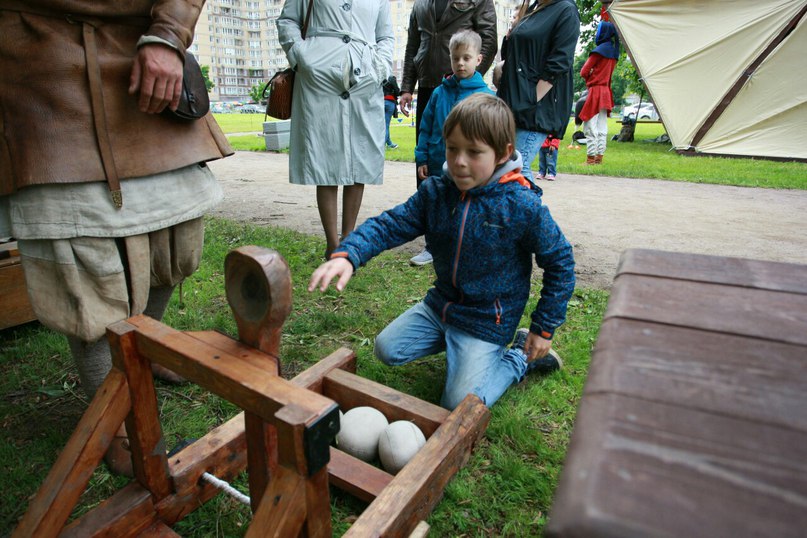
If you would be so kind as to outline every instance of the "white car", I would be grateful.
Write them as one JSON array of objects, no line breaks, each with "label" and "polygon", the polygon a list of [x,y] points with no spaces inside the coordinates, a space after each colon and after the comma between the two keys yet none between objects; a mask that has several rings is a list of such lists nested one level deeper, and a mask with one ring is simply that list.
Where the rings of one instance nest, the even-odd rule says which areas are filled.
[{"label": "white car", "polygon": [[638,119],[643,120],[658,120],[659,116],[654,104],[650,103],[642,103],[640,108],[636,105],[630,105],[623,107],[621,115],[623,119],[636,119],[637,115],[637,108],[638,110]]}]

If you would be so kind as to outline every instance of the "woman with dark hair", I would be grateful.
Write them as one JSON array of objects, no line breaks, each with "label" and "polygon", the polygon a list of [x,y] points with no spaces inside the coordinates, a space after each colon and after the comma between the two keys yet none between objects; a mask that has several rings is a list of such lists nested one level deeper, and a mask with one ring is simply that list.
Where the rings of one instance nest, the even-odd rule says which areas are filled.
[{"label": "woman with dark hair", "polygon": [[580,73],[588,88],[588,96],[579,116],[584,122],[583,128],[587,141],[587,156],[586,165],[601,164],[607,141],[607,119],[613,107],[613,98],[611,88],[611,77],[619,56],[619,39],[614,25],[604,19],[598,26],[595,38],[596,46],[583,66]]},{"label": "woman with dark hair", "polygon": [[530,167],[548,133],[562,139],[568,126],[573,97],[573,63],[576,44],[579,36],[580,17],[575,2],[571,0],[524,0],[515,17],[510,30],[504,39],[501,50],[500,76],[497,82],[498,94],[510,107],[514,114],[516,122],[516,148],[521,154],[524,161],[523,175],[529,180],[533,179]]}]

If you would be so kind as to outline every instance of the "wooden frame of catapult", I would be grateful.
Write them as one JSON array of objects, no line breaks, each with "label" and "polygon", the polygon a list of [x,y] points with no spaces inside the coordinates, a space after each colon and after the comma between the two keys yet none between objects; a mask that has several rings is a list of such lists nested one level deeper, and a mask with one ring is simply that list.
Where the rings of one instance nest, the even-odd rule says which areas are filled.
[{"label": "wooden frame of catapult", "polygon": [[[370,504],[344,536],[424,536],[429,530],[424,520],[439,501],[447,482],[468,459],[473,445],[483,435],[491,414],[478,397],[470,395],[452,412],[355,375],[356,356],[343,347],[288,381],[279,376],[279,349],[282,326],[291,309],[292,286],[288,265],[277,252],[249,245],[230,252],[225,261],[225,289],[238,327],[239,341],[214,331],[180,332],[141,314],[107,327],[114,364],[12,536],[149,537],[178,536],[170,527],[220,491],[200,477],[206,472],[229,481],[247,468],[253,519],[245,535],[250,537],[331,536],[329,483]],[[150,364],[158,363],[240,407],[243,412],[170,457],[166,453]],[[339,426],[338,407],[345,410],[364,405],[376,407],[390,420],[411,420],[424,432],[428,442],[398,474],[393,476],[330,446]],[[83,491],[124,419],[128,430],[135,479],[88,513],[64,526]]]}]

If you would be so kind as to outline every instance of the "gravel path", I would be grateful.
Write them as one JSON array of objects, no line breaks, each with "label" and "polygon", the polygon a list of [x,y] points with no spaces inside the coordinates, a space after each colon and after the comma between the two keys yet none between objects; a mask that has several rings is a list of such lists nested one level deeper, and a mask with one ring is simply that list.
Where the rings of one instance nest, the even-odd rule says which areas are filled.
[{"label": "gravel path", "polygon": [[[751,258],[807,264],[807,191],[746,188],[655,180],[561,174],[556,182],[541,182],[545,202],[575,249],[579,286],[609,289],[622,250],[634,247]],[[233,157],[209,163],[224,187],[225,201],[214,211],[214,215],[260,225],[276,225],[315,235],[322,234],[315,201],[315,188],[288,184],[288,155],[272,153],[237,152]],[[414,164],[387,161],[385,167],[385,178],[383,186],[366,188],[359,222],[407,199],[414,189]],[[419,240],[400,248],[413,253],[419,251],[423,243]]]}]

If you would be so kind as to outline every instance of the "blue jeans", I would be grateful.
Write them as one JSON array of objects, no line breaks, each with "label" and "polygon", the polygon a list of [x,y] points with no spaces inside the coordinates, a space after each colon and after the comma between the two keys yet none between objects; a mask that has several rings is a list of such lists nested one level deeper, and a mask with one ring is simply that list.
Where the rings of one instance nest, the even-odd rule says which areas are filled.
[{"label": "blue jeans", "polygon": [[511,385],[520,381],[525,375],[527,366],[526,357],[522,351],[483,341],[441,320],[440,316],[424,303],[420,302],[402,314],[386,327],[375,339],[375,356],[389,366],[399,366],[423,357],[445,351],[447,367],[446,380],[440,405],[450,410],[456,407],[468,393],[472,393],[480,397],[486,406],[491,407]]},{"label": "blue jeans", "polygon": [[390,138],[390,125],[391,119],[396,109],[396,105],[395,102],[388,100],[384,100],[385,108],[386,132],[385,144],[392,147],[393,143]]},{"label": "blue jeans", "polygon": [[557,156],[558,150],[554,149],[550,153],[550,148],[541,148],[539,158],[539,175],[550,175],[555,176],[556,172]]},{"label": "blue jeans", "polygon": [[524,177],[534,183],[534,179],[531,170],[531,166],[548,134],[546,133],[525,130],[518,128],[516,130],[516,148],[522,156],[523,163],[522,174]]}]

